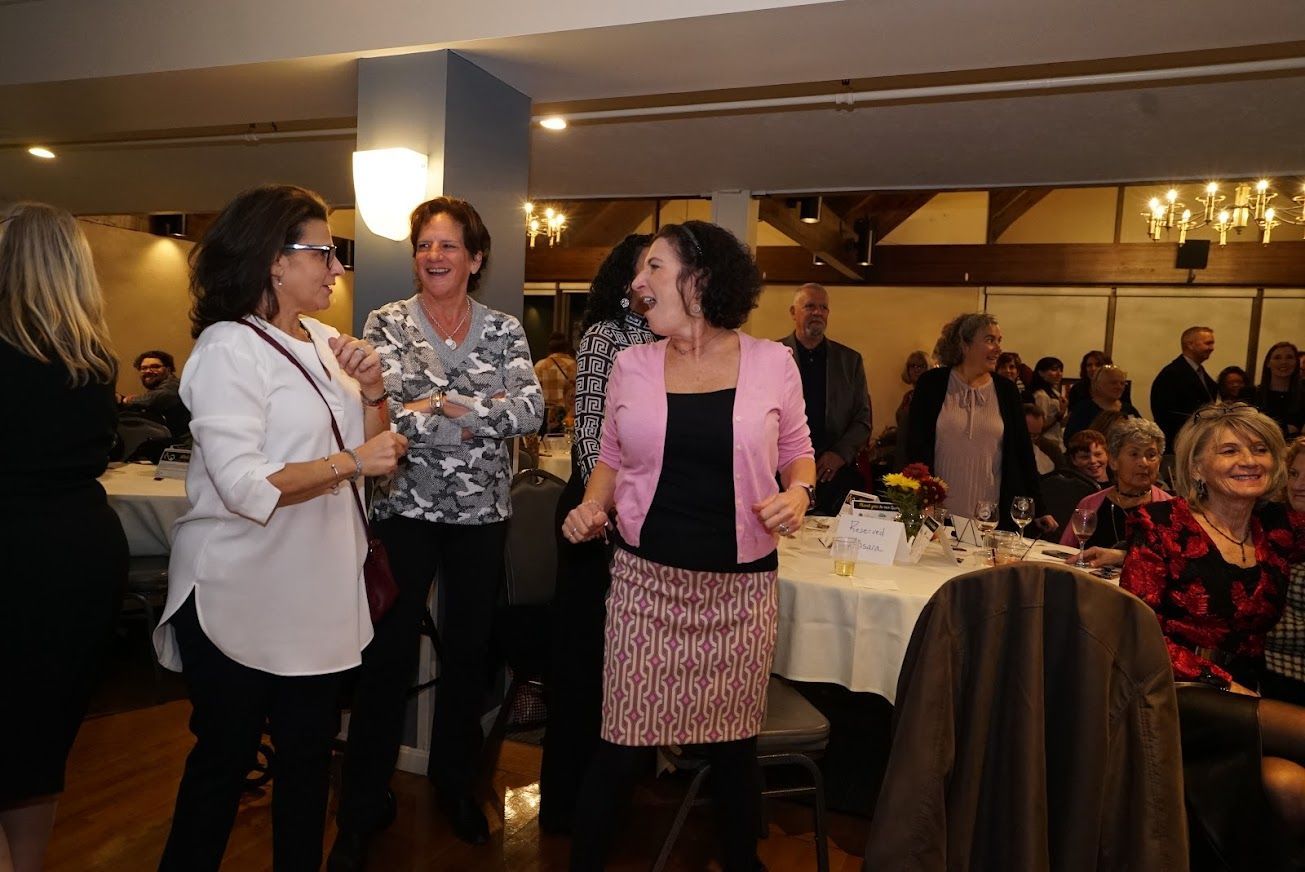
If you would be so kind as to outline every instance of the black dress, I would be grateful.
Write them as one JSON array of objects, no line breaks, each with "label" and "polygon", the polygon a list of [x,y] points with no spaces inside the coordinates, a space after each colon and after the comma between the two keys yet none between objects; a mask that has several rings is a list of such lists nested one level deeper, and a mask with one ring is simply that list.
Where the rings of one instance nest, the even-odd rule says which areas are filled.
[{"label": "black dress", "polygon": [[128,550],[122,527],[96,478],[104,471],[115,434],[116,406],[113,384],[95,383],[73,388],[62,364],[43,364],[0,341],[0,390],[10,403],[5,425],[0,431],[0,548],[6,567],[0,589],[0,687],[4,688],[5,715],[0,718],[0,808],[62,791],[66,758],[81,722],[115,620],[126,577]]}]

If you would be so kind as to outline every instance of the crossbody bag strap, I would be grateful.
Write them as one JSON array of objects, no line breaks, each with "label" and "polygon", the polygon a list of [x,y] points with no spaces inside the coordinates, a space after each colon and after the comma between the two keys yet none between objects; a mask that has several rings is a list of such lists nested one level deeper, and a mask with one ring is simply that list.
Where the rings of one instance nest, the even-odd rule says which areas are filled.
[{"label": "crossbody bag strap", "polygon": [[[242,317],[238,322],[250,328],[261,338],[276,350],[298,369],[321,399],[327,408],[333,434],[340,450],[345,451],[344,441],[333,411],[328,401],[311,375],[301,362],[295,356],[260,327]],[[354,481],[350,480],[349,484],[368,539],[373,538],[366,511]]]}]

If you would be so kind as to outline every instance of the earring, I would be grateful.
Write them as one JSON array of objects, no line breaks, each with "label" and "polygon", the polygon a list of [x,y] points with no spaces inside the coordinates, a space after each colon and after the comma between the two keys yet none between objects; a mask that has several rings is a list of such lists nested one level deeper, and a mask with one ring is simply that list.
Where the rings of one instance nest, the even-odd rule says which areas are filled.
[{"label": "earring", "polygon": [[281,287],[282,285],[282,280],[279,278],[274,279],[274,280],[277,287]]},{"label": "earring", "polygon": [[630,305],[630,301],[628,297],[622,297],[619,302],[619,306],[623,309],[628,309]]},{"label": "earring", "polygon": [[693,302],[690,307],[690,313],[695,316],[701,315],[703,311],[701,305],[697,302]]},{"label": "earring", "polygon": [[1195,483],[1195,488],[1198,499],[1202,501],[1208,498],[1208,487],[1206,483],[1203,479],[1197,479]]}]

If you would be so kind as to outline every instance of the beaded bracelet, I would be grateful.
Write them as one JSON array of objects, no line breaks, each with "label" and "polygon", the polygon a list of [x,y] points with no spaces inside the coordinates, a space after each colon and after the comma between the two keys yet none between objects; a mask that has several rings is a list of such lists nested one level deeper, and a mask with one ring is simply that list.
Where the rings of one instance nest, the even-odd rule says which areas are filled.
[{"label": "beaded bracelet", "polygon": [[362,462],[355,449],[345,448],[343,449],[350,457],[355,465],[355,472],[348,478],[352,481],[356,481],[363,473]]}]

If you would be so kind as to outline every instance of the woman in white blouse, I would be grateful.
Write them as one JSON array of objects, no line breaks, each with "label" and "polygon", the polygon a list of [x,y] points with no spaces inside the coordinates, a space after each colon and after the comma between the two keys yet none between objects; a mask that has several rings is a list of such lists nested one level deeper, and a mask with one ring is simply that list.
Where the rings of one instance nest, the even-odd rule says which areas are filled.
[{"label": "woman in white blouse", "polygon": [[[175,527],[167,608],[154,639],[162,664],[183,673],[194,711],[189,725],[198,740],[187,760],[161,869],[216,870],[220,864],[249,766],[267,723],[276,752],[276,785],[272,795],[275,869],[317,869],[320,865],[326,810],[331,739],[338,730],[337,703],[341,673],[357,665],[372,633],[362,576],[367,538],[350,488],[364,476],[389,475],[406,449],[406,439],[390,431],[378,356],[368,344],[302,315],[327,308],[335,278],[341,274],[321,197],[300,187],[278,186],[250,189],[228,204],[192,254],[193,332],[198,339],[182,375],[181,396],[193,414],[194,449],[186,480],[191,508]],[[332,416],[344,437],[343,451],[332,434]],[[285,355],[300,361],[313,383]]]}]

